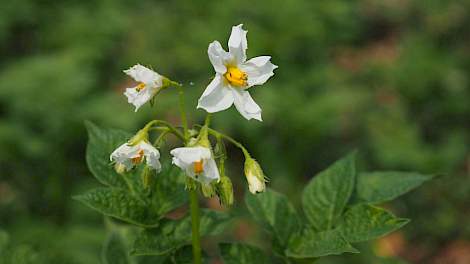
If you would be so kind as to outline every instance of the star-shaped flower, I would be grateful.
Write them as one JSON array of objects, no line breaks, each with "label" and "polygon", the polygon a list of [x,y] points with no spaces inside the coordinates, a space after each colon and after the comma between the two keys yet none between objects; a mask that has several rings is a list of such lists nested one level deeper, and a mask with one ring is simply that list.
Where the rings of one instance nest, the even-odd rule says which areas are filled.
[{"label": "star-shaped flower", "polygon": [[272,71],[278,67],[270,62],[271,56],[259,56],[246,61],[247,37],[246,39],[247,31],[243,30],[241,23],[240,25],[232,27],[232,31],[228,42],[229,52],[226,52],[218,41],[215,41],[210,44],[208,50],[208,55],[216,73],[215,77],[207,87],[199,100],[198,108],[202,108],[211,113],[221,111],[227,109],[233,104],[243,117],[249,120],[253,118],[262,121],[261,114],[261,109],[252,98],[247,89],[253,86],[263,84],[275,73]]}]

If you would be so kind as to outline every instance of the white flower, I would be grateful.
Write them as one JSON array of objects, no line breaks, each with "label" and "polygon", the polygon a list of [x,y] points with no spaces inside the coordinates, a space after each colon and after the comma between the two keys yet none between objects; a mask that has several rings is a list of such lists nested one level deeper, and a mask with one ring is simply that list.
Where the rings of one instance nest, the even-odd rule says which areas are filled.
[{"label": "white flower", "polygon": [[120,166],[124,166],[126,170],[130,170],[136,165],[141,163],[145,159],[148,166],[160,172],[161,168],[161,165],[159,161],[160,155],[159,151],[154,147],[150,144],[143,140],[138,143],[134,145],[130,145],[126,143],[118,147],[110,156],[110,160],[115,162]]},{"label": "white flower", "polygon": [[273,70],[278,67],[270,62],[271,56],[261,56],[246,60],[247,39],[246,37],[247,31],[242,29],[242,24],[232,27],[232,31],[228,42],[229,52],[226,52],[218,41],[211,42],[208,48],[208,55],[216,73],[215,77],[199,99],[198,108],[202,108],[211,113],[225,110],[235,103],[235,106],[242,116],[249,120],[253,118],[262,121],[261,114],[261,108],[254,102],[247,89],[255,85],[260,85],[266,82],[270,77],[274,75]]},{"label": "white flower", "polygon": [[134,105],[136,113],[140,107],[153,98],[153,97],[163,85],[163,77],[157,73],[139,64],[138,64],[124,71],[127,75],[131,76],[134,80],[138,82],[137,86],[130,88],[126,88],[124,94],[128,98],[128,102]]},{"label": "white flower", "polygon": [[220,177],[218,169],[214,159],[209,148],[201,147],[183,147],[174,149],[170,152],[173,157],[172,163],[184,170],[188,176],[205,184],[207,184],[213,181],[218,181]]}]

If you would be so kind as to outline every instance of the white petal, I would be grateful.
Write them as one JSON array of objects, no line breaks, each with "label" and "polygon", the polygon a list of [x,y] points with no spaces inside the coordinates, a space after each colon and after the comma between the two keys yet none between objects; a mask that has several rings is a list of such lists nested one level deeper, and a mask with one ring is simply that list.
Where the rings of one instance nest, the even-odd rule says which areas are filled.
[{"label": "white petal", "polygon": [[237,63],[243,63],[246,59],[247,39],[246,34],[247,36],[247,31],[243,30],[242,26],[243,26],[241,23],[240,25],[234,26],[232,28],[231,34],[228,42],[229,50],[230,54],[232,54],[236,60]]},{"label": "white petal", "polygon": [[210,42],[208,49],[208,53],[209,59],[213,65],[214,69],[217,73],[224,74],[226,71],[226,67],[225,65],[230,62],[233,58],[232,55],[224,50],[221,45],[219,41],[215,41],[211,43]]},{"label": "white petal", "polygon": [[121,164],[125,166],[127,170],[130,170],[133,166],[134,165],[131,160],[133,158],[138,156],[139,154],[139,148],[136,146],[130,146],[126,143],[117,148],[110,156],[110,160]]},{"label": "white petal", "polygon": [[124,94],[128,99],[128,102],[134,105],[135,107],[135,112],[137,112],[139,108],[147,102],[151,100],[155,94],[155,93],[158,88],[152,87],[147,87],[142,90],[138,92],[136,88],[127,88]]},{"label": "white petal", "polygon": [[160,154],[158,150],[154,147],[148,143],[143,141],[139,145],[140,149],[144,151],[144,156],[145,154],[147,164],[148,166],[153,168],[159,172],[160,172],[161,168],[161,164],[159,160],[160,156]]},{"label": "white petal", "polygon": [[200,98],[198,102],[197,108],[204,108],[207,112],[212,113],[221,111],[226,109],[230,107],[233,103],[234,99],[229,87],[225,87],[223,77],[220,75],[218,73],[208,86]]},{"label": "white petal", "polygon": [[240,65],[240,69],[245,72],[248,76],[248,87],[256,85],[260,85],[266,82],[270,77],[274,75],[273,70],[279,67],[270,62],[271,56],[260,56],[251,59]]},{"label": "white petal", "polygon": [[188,164],[205,159],[209,159],[211,157],[211,153],[209,149],[208,148],[200,147],[181,147],[183,148],[178,148],[174,149],[170,152],[175,158],[179,159],[179,163]]},{"label": "white petal", "polygon": [[234,97],[234,103],[237,109],[243,117],[244,117],[248,120],[249,120],[253,118],[257,120],[262,121],[261,114],[261,109],[252,98],[248,91],[235,88],[232,88],[232,93]]},{"label": "white petal", "polygon": [[133,78],[135,81],[144,83],[148,85],[152,85],[161,86],[162,84],[162,76],[152,70],[149,69],[139,64],[137,64],[127,70],[124,70],[125,73]]},{"label": "white petal", "polygon": [[209,183],[215,180],[216,181],[218,181],[220,178],[219,170],[218,169],[214,159],[213,158],[206,160],[206,161],[204,165],[204,172],[201,178],[201,182],[202,181],[205,183]]}]

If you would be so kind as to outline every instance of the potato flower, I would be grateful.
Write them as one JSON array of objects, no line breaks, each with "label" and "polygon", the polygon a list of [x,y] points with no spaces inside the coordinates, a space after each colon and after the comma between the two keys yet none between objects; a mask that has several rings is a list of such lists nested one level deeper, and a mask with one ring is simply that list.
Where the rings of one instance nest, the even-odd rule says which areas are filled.
[{"label": "potato flower", "polygon": [[135,106],[136,113],[140,107],[152,99],[163,85],[164,77],[157,73],[139,64],[137,64],[127,70],[123,71],[132,78],[139,83],[134,87],[130,88],[126,88],[124,95],[128,98],[128,102]]},{"label": "potato flower", "polygon": [[159,160],[160,156],[159,151],[145,140],[141,140],[135,144],[126,143],[118,147],[110,156],[110,160],[116,162],[117,165],[122,166],[128,171],[145,160],[147,165],[157,171],[157,174],[161,169],[161,165]]},{"label": "potato flower", "polygon": [[233,104],[243,117],[249,120],[253,118],[262,121],[261,114],[261,109],[252,98],[248,91],[250,87],[263,84],[275,73],[272,71],[278,67],[270,62],[271,56],[260,56],[247,60],[246,56],[247,42],[247,31],[243,30],[241,23],[240,25],[232,27],[232,31],[228,42],[229,52],[226,52],[218,41],[211,42],[208,48],[208,55],[211,62],[216,73],[215,77],[207,87],[199,100],[197,108],[204,108],[208,113],[218,112],[227,109]]},{"label": "potato flower", "polygon": [[209,148],[198,146],[194,147],[183,147],[174,149],[170,152],[173,157],[172,163],[177,166],[186,172],[188,176],[204,184],[208,184],[214,181],[219,181],[220,175],[215,161]]}]

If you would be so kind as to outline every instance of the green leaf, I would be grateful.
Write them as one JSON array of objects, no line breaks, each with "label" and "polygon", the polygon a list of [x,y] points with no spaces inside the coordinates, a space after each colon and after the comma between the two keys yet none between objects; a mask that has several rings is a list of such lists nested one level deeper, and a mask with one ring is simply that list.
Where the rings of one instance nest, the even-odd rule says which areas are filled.
[{"label": "green leaf", "polygon": [[130,264],[131,262],[128,252],[127,248],[123,239],[117,232],[112,232],[107,239],[103,248],[102,253],[102,262],[105,264]]},{"label": "green leaf", "polygon": [[9,234],[4,231],[0,229],[0,256],[1,256],[8,245],[9,243]]},{"label": "green leaf", "polygon": [[258,248],[250,245],[239,243],[220,243],[219,246],[221,255],[223,260],[225,264],[266,264],[271,263],[265,253]]},{"label": "green leaf", "polygon": [[316,258],[331,255],[338,255],[344,253],[357,253],[359,252],[346,241],[338,230],[331,230],[319,232],[317,233],[309,229],[305,229],[296,239],[292,239],[290,242],[286,253],[288,257],[297,258]]},{"label": "green leaf", "polygon": [[319,231],[331,229],[338,220],[346,205],[352,193],[354,186],[356,172],[355,167],[355,154],[353,153],[338,161],[314,177],[303,191],[302,202],[306,216],[312,226]]},{"label": "green leaf", "polygon": [[[191,219],[189,215],[179,220],[163,220],[157,228],[143,230],[137,237],[134,243],[132,254],[137,255],[160,255],[167,254],[191,242]],[[228,214],[220,212],[207,210],[202,210],[200,218],[200,236],[217,235],[223,232],[230,222],[230,217]]]},{"label": "green leaf", "polygon": [[145,227],[152,227],[157,226],[159,221],[162,216],[159,212],[155,210],[142,200],[132,195],[126,190],[115,188],[100,188],[89,191],[85,194],[76,196],[73,198],[98,211],[105,215],[114,217],[133,224]]},{"label": "green leaf", "polygon": [[170,162],[163,162],[161,172],[155,176],[155,180],[153,185],[152,192],[150,198],[153,207],[157,210],[158,214],[163,215],[185,204],[188,200],[188,193],[185,189],[185,185],[186,177],[184,173],[179,168],[172,166]]},{"label": "green leaf", "polygon": [[296,211],[289,201],[285,196],[270,189],[267,189],[264,193],[260,193],[255,195],[249,193],[244,197],[248,208],[255,220],[265,227],[269,232],[273,233],[278,242],[282,247],[286,246],[291,235],[301,230],[301,222]]},{"label": "green leaf", "polygon": [[409,220],[395,217],[392,213],[380,208],[368,205],[356,205],[345,212],[341,223],[338,228],[346,240],[352,243],[357,242],[361,242],[374,239],[385,235],[400,228],[409,222]]},{"label": "green leaf", "polygon": [[[186,245],[179,249],[175,252],[173,258],[174,258],[174,262],[172,263],[181,264],[193,264],[192,245]],[[202,251],[202,263],[210,263],[209,257],[204,253],[206,252]]]},{"label": "green leaf", "polygon": [[407,172],[385,171],[383,172],[378,172],[360,173],[357,178],[356,191],[354,197],[355,202],[362,202],[376,204],[392,200],[418,187],[423,183],[433,178],[433,176]]},{"label": "green leaf", "polygon": [[121,175],[116,172],[110,161],[110,154],[119,146],[126,142],[131,136],[130,134],[120,130],[104,129],[100,128],[94,124],[87,121],[85,124],[87,128],[89,139],[86,152],[86,159],[89,169],[98,181],[105,185],[112,187],[126,187],[126,184]]}]

